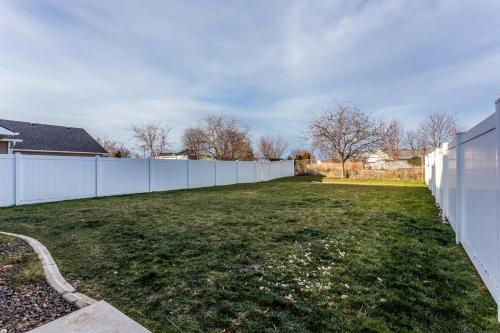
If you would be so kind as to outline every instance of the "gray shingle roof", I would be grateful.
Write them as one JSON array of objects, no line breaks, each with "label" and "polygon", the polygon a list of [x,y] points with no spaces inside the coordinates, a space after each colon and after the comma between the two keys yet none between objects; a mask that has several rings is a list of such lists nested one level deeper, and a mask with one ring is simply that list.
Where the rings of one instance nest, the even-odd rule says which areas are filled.
[{"label": "gray shingle roof", "polygon": [[24,140],[16,144],[15,149],[55,151],[76,152],[84,152],[101,154],[107,151],[97,143],[84,129],[60,126],[42,124],[16,121],[0,119],[0,126],[20,134],[14,138]]}]

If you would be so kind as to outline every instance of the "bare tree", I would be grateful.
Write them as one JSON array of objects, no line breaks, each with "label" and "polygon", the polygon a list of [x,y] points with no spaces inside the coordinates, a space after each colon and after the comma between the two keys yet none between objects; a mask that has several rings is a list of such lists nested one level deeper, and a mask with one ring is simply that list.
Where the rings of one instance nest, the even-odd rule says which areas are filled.
[{"label": "bare tree", "polygon": [[213,114],[205,117],[200,121],[197,127],[189,128],[185,130],[182,140],[184,145],[184,148],[188,150],[192,158],[199,158],[203,155],[207,155],[218,160],[253,160],[254,158],[250,135],[250,129],[237,118],[224,114],[217,115]]},{"label": "bare tree", "polygon": [[415,156],[419,156],[421,145],[420,147],[418,132],[414,130],[410,130],[405,133],[404,142],[403,141],[404,146],[405,146],[412,151],[412,155]]},{"label": "bare tree", "polygon": [[369,115],[363,112],[357,107],[347,105],[337,104],[334,110],[325,112],[319,117],[315,119],[310,123],[308,131],[308,137],[312,140],[314,148],[320,150],[323,154],[338,158],[342,164],[342,176],[346,178],[345,167],[345,162],[351,159],[360,158],[365,154],[375,150],[380,147],[385,133],[385,125],[372,119]]},{"label": "bare tree", "polygon": [[422,173],[424,173],[423,165],[425,157],[429,151],[440,147],[444,143],[450,141],[456,133],[458,128],[458,117],[456,114],[444,113],[437,113],[431,115],[426,119],[420,123],[417,130],[409,131],[406,133],[405,140],[405,145],[412,150],[413,155],[419,157],[422,168]]},{"label": "bare tree", "polygon": [[313,153],[307,149],[293,149],[289,157],[289,159],[298,160],[312,160],[314,157]]},{"label": "bare tree", "polygon": [[182,138],[183,147],[187,152],[189,159],[200,160],[205,153],[208,149],[208,143],[205,134],[201,128],[189,128],[184,131]]},{"label": "bare tree", "polygon": [[283,137],[279,136],[260,136],[257,146],[260,155],[265,158],[270,159],[280,159],[284,154],[288,146],[286,141]]},{"label": "bare tree", "polygon": [[114,157],[121,157],[125,158],[130,156],[131,154],[130,149],[126,148],[124,144],[120,142],[105,138],[97,138],[96,141],[108,152],[109,156]]},{"label": "bare tree", "polygon": [[458,118],[457,114],[447,113],[435,113],[430,115],[427,119],[420,123],[418,131],[420,136],[424,137],[431,148],[435,149],[440,147],[444,143],[449,141],[453,138],[457,131],[458,127]]},{"label": "bare tree", "polygon": [[382,139],[381,146],[382,150],[388,154],[391,159],[395,160],[399,158],[399,152],[400,146],[402,139],[402,132],[403,134],[402,126],[400,122],[396,120],[392,120],[387,124],[384,135]]},{"label": "bare tree", "polygon": [[162,151],[163,151],[170,145],[168,137],[171,129],[172,128],[163,126],[159,123],[149,123],[139,126],[132,126],[132,130],[134,133],[134,137],[138,143],[137,147],[143,155],[154,159],[158,157]]}]

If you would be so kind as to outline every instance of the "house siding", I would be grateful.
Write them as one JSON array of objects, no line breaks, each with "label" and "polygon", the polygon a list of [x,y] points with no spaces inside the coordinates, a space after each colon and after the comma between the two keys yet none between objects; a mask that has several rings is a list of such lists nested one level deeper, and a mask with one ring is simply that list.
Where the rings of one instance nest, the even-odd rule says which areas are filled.
[{"label": "house siding", "polygon": [[0,154],[8,154],[8,142],[0,142]]}]

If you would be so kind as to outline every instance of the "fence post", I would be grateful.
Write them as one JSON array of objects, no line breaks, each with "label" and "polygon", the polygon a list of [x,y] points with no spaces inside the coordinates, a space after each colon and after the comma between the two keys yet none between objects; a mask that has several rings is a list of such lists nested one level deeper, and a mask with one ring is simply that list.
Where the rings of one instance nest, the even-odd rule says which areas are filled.
[{"label": "fence post", "polygon": [[240,183],[239,182],[239,175],[238,164],[238,160],[235,161],[236,173],[236,184]]},{"label": "fence post", "polygon": [[437,149],[435,149],[433,150],[432,161],[433,159],[432,168],[432,187],[432,191],[437,203],[437,197],[436,190],[437,186],[436,175],[436,162],[437,158],[436,157],[437,153]]},{"label": "fence post", "polygon": [[152,192],[152,163],[151,158],[148,158],[148,192]]},{"label": "fence post", "polygon": [[447,200],[448,196],[448,144],[447,142],[442,144],[442,175],[441,177],[442,195],[441,201],[442,199],[442,213],[443,221],[446,221],[448,212],[448,204]]},{"label": "fence post", "polygon": [[456,211],[455,213],[456,217],[456,243],[460,244],[463,240],[462,236],[465,230],[464,226],[465,222],[463,211],[465,209],[463,206],[463,162],[464,158],[463,154],[462,141],[461,143],[463,133],[460,132],[456,134],[455,142],[456,141],[455,147],[456,151],[456,205],[455,203]]},{"label": "fence post", "polygon": [[101,157],[98,155],[96,155],[95,158],[95,197],[99,197],[100,195],[100,180],[101,174],[100,176],[101,160],[100,162]]},{"label": "fence post", "polygon": [[217,160],[214,160],[214,183],[216,187],[217,185]]},{"label": "fence post", "polygon": [[256,162],[254,159],[253,164],[253,176],[254,174],[253,179],[253,183],[257,182],[256,181]]},{"label": "fence post", "polygon": [[[496,156],[497,154],[496,163],[497,161],[496,168],[496,173],[497,181],[496,192],[497,190],[496,197],[497,198],[496,205],[496,210],[497,220],[500,215],[500,98],[495,100],[496,128]],[[497,320],[500,321],[500,308],[497,303]],[[500,263],[497,261],[500,261],[500,256],[497,255],[496,257],[498,267],[500,267]],[[497,233],[496,245],[500,242],[500,239],[498,239],[498,231]],[[497,295],[496,299],[500,299],[500,295]],[[498,245],[497,248],[498,250]]]},{"label": "fence post", "polygon": [[186,188],[189,189],[189,164],[190,160],[189,159],[185,162],[188,162],[186,163],[187,175],[186,173],[187,179],[186,184]]},{"label": "fence post", "polygon": [[22,156],[18,151],[14,156],[14,189],[14,205],[18,205],[21,204],[22,200]]}]

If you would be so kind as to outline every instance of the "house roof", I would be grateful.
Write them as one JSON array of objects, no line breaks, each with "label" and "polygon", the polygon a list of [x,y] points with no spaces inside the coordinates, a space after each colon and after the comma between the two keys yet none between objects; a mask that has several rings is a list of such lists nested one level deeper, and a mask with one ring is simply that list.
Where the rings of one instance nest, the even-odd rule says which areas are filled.
[{"label": "house roof", "polygon": [[9,137],[17,135],[18,134],[14,132],[9,129],[4,127],[0,127],[0,136],[3,137]]},{"label": "house roof", "polygon": [[[408,160],[416,156],[420,156],[420,151],[415,151],[411,149],[399,149],[398,152],[398,159],[401,160]],[[378,150],[374,152],[371,152],[365,155],[365,158],[371,159],[386,160],[390,160],[391,158],[389,154],[389,152],[382,150]]]},{"label": "house roof", "polygon": [[17,143],[14,150],[55,151],[62,152],[87,153],[104,154],[108,152],[102,147],[82,128],[78,128],[50,125],[9,120],[0,119],[0,126],[6,129],[19,134],[16,138],[23,141]]},{"label": "house roof", "polygon": [[164,151],[160,152],[160,156],[172,156],[187,155],[189,150],[185,149],[178,152],[170,151]]}]

